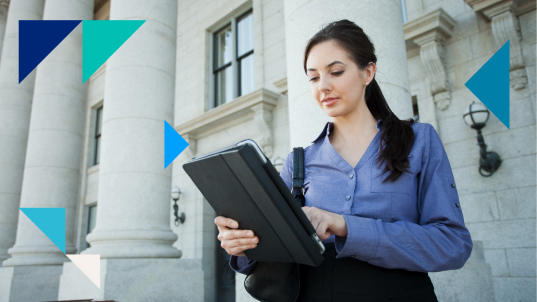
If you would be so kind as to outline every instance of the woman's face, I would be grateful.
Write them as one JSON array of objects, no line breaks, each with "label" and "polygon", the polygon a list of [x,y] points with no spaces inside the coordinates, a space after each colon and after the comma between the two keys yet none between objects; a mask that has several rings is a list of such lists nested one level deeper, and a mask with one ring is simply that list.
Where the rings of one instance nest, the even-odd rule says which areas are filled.
[{"label": "woman's face", "polygon": [[328,41],[316,45],[310,51],[306,64],[308,77],[312,94],[317,103],[326,114],[331,117],[345,116],[365,105],[365,92],[366,84],[373,78],[374,70],[371,73],[371,65],[375,68],[373,63],[363,72],[350,58],[346,51],[340,47],[333,41]]}]

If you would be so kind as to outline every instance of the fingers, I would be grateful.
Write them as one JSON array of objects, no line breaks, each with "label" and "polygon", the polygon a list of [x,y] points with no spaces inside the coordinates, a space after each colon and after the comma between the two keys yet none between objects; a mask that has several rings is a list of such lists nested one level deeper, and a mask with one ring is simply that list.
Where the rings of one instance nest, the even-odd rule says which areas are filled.
[{"label": "fingers", "polygon": [[221,240],[221,247],[225,249],[227,253],[231,255],[240,256],[244,255],[243,251],[257,247],[257,244],[259,241],[258,237],[254,237],[252,238],[247,238],[228,240]]},{"label": "fingers", "polygon": [[332,217],[323,211],[314,207],[304,207],[302,208],[315,230],[320,239],[325,240],[332,235],[330,228],[332,224]]},{"label": "fingers", "polygon": [[215,218],[215,224],[220,228],[224,228],[226,227],[234,229],[238,228],[238,222],[235,221],[235,220],[221,216],[219,216]]},{"label": "fingers", "polygon": [[223,229],[225,230],[220,230],[219,234],[217,238],[222,241],[223,240],[230,240],[246,238],[250,238],[250,239],[255,237],[253,231],[249,230],[235,230]]}]

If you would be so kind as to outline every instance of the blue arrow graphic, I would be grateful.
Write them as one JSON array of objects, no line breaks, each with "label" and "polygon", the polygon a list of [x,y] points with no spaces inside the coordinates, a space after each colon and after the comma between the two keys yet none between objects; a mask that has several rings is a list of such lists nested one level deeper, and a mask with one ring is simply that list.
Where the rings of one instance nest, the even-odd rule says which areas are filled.
[{"label": "blue arrow graphic", "polygon": [[65,208],[19,208],[42,232],[65,254]]},{"label": "blue arrow graphic", "polygon": [[164,169],[189,145],[175,130],[168,122],[164,121],[164,137],[165,135],[164,144],[164,160],[165,158]]},{"label": "blue arrow graphic", "polygon": [[510,122],[510,89],[509,85],[510,75],[509,65],[510,61],[510,53],[509,49],[510,41],[507,41],[473,76],[464,85],[492,112],[509,130]]}]

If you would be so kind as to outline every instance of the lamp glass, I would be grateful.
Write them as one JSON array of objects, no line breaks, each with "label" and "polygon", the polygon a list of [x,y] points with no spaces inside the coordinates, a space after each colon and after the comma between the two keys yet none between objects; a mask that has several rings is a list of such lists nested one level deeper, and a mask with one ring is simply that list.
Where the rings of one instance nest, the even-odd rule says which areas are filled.
[{"label": "lamp glass", "polygon": [[[467,125],[471,126],[475,123],[476,124],[484,123],[483,124],[487,122],[489,116],[489,112],[487,108],[483,105],[478,103],[472,103],[466,110],[464,115],[464,119]],[[472,118],[473,116],[473,120],[472,122]]]},{"label": "lamp glass", "polygon": [[171,196],[173,200],[179,199],[179,196],[181,193],[180,189],[176,186],[174,186],[171,191]]}]

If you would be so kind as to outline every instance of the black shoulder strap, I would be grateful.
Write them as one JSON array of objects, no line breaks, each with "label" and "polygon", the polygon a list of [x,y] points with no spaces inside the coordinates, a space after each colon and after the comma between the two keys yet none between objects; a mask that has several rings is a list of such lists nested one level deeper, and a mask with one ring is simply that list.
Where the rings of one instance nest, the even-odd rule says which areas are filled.
[{"label": "black shoulder strap", "polygon": [[304,186],[304,150],[301,146],[293,149],[293,156],[294,154],[293,163],[293,187],[292,191],[293,195],[297,201],[303,207],[305,203],[304,192],[303,184]]}]

